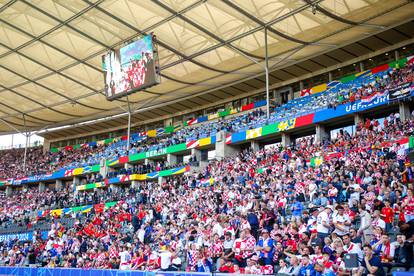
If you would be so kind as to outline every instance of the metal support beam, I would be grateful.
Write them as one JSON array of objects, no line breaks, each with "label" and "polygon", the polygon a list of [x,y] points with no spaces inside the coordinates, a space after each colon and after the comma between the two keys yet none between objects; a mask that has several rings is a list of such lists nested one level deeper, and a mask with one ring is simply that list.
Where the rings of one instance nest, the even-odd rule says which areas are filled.
[{"label": "metal support beam", "polygon": [[265,69],[266,87],[266,111],[267,119],[271,118],[270,117],[270,108],[269,89],[269,73],[268,54],[268,29],[265,27],[265,50]]},{"label": "metal support beam", "polygon": [[23,167],[23,171],[26,172],[26,164],[27,154],[28,138],[26,125],[25,114],[22,115],[23,117],[24,126],[25,130],[25,134],[24,134],[26,139],[25,140],[25,147],[24,154]]},{"label": "metal support beam", "polygon": [[128,111],[128,120],[127,137],[127,154],[129,154],[130,146],[130,136],[131,120],[131,109],[128,95],[127,94]]}]

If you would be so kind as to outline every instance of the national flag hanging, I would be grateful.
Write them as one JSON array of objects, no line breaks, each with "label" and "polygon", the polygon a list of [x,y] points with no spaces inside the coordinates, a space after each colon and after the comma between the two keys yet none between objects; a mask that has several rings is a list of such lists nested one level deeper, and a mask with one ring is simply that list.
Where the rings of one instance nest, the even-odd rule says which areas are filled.
[{"label": "national flag hanging", "polygon": [[316,168],[314,167],[319,167],[323,162],[323,157],[314,157],[312,158],[311,158],[310,162],[310,166]]},{"label": "national flag hanging", "polygon": [[93,205],[85,205],[87,206],[82,206],[81,208],[81,212],[84,213],[90,212],[92,209]]},{"label": "national flag hanging", "polygon": [[368,96],[362,97],[361,100],[362,103],[369,103],[382,96],[386,93],[384,92],[377,92],[373,94]]},{"label": "national flag hanging", "polygon": [[64,177],[68,177],[73,176],[73,169],[69,170],[66,170],[64,174]]},{"label": "national flag hanging", "polygon": [[190,126],[197,123],[197,119],[191,119],[186,121],[187,126]]},{"label": "national flag hanging", "polygon": [[194,140],[186,143],[186,148],[188,149],[197,148],[199,145],[199,140]]},{"label": "national flag hanging", "polygon": [[302,89],[300,92],[300,97],[308,96],[312,94],[312,92],[311,88],[307,88],[309,89]]},{"label": "national flag hanging", "polygon": [[157,130],[149,130],[147,133],[148,137],[156,137],[157,133]]},{"label": "national flag hanging", "polygon": [[226,144],[231,144],[232,142],[232,135],[230,134],[231,135],[227,135],[226,138]]}]

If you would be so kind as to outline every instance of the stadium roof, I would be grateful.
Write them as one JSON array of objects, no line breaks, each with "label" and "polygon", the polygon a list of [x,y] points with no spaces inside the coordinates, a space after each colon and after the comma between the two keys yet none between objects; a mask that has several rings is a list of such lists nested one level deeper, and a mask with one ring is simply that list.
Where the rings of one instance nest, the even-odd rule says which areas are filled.
[{"label": "stadium roof", "polygon": [[[367,49],[374,50],[380,45],[394,43],[399,37],[412,38],[414,29],[412,25],[414,2],[405,0],[229,0],[105,0],[79,0],[75,1],[57,0],[0,0],[0,132],[5,133],[28,130],[39,130],[77,123],[123,113],[126,107],[125,99],[108,102],[103,93],[103,76],[101,68],[101,56],[111,48],[115,48],[153,31],[158,40],[162,79],[162,84],[129,96],[135,113],[133,120],[146,120],[208,104],[265,86],[263,75],[265,32],[267,26],[270,59],[269,66],[274,70],[287,67],[334,50],[364,39],[364,44],[359,44],[360,50],[349,54],[357,55]],[[80,127],[56,135],[45,133],[45,137],[54,138],[124,125],[127,116],[120,116],[110,120]],[[313,61],[309,67],[285,72],[294,76],[330,65],[330,61],[322,59],[318,62]],[[275,83],[284,79],[275,75],[270,79]],[[367,39],[378,32],[385,36]],[[404,22],[410,23],[409,27],[397,28]],[[341,54],[330,59],[341,61]],[[237,84],[247,86],[239,88],[231,85]]]}]

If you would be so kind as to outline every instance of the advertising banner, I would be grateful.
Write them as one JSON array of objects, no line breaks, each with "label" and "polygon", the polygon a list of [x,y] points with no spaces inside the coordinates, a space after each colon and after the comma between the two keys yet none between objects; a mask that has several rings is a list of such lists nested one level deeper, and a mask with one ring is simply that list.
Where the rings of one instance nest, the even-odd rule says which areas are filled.
[{"label": "advertising banner", "polygon": [[411,91],[414,90],[412,83],[405,83],[389,90],[389,99],[390,101],[399,100],[411,95]]}]

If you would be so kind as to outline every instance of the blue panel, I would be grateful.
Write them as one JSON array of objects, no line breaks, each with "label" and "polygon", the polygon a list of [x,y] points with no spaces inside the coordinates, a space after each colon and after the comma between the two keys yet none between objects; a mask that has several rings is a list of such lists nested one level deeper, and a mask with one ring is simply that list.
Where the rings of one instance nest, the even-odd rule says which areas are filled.
[{"label": "blue panel", "polygon": [[254,108],[265,106],[266,106],[267,102],[266,100],[262,100],[262,101],[255,102],[254,104]]},{"label": "blue panel", "polygon": [[108,179],[108,184],[112,184],[119,183],[120,182],[120,178],[118,177],[115,177]]},{"label": "blue panel", "polygon": [[244,132],[240,132],[232,134],[231,139],[232,143],[243,141],[247,140],[246,139],[246,131],[242,131]]},{"label": "blue panel", "polygon": [[334,109],[333,108],[320,111],[315,113],[314,122],[315,123],[331,119],[337,117],[362,111],[379,106],[383,105],[388,104],[389,100],[387,95],[376,98],[369,102],[358,101],[354,103],[349,103],[344,105],[340,105]]},{"label": "blue panel", "polygon": [[208,116],[203,116],[198,118],[197,119],[198,124],[199,123],[203,122],[208,121]]}]

